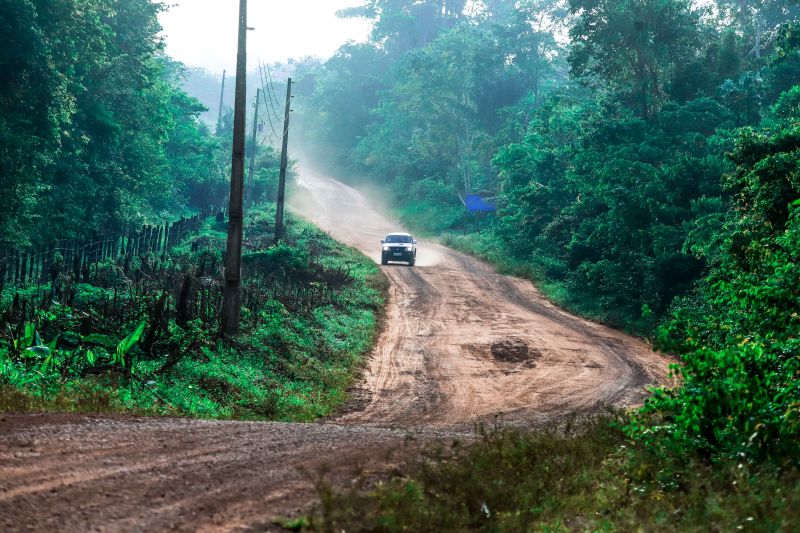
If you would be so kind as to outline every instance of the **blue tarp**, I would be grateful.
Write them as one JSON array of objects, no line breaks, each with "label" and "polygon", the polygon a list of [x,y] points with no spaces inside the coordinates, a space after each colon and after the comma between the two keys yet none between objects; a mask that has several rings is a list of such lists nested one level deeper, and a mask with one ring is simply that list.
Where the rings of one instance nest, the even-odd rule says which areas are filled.
[{"label": "blue tarp", "polygon": [[487,197],[477,194],[467,194],[465,198],[464,203],[467,209],[472,212],[492,212],[496,211],[495,198],[493,197]]}]

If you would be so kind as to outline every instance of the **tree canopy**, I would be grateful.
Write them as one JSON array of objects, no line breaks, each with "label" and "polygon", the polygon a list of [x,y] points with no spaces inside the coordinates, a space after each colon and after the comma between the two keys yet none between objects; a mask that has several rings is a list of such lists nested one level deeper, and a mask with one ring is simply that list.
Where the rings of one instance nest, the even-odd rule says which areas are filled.
[{"label": "tree canopy", "polygon": [[[376,27],[370,43],[346,47],[315,71],[316,83],[304,113],[318,151],[349,174],[362,176],[393,191],[400,215],[413,227],[443,234],[452,244],[489,258],[512,271],[528,273],[558,304],[656,339],[660,347],[683,357],[685,387],[657,395],[647,410],[671,428],[671,449],[766,457],[797,453],[796,355],[798,283],[798,138],[800,65],[799,8],[793,1],[725,0],[701,4],[685,0],[533,0],[510,3],[487,1],[451,7],[440,2],[369,2],[347,14],[369,17]],[[460,203],[465,192],[496,196],[497,213],[489,216],[471,215]],[[652,434],[644,414],[629,430],[642,438]]]},{"label": "tree canopy", "polygon": [[203,207],[191,191],[193,185],[208,179],[215,140],[197,118],[204,108],[181,90],[181,67],[164,56],[157,16],[164,5],[148,0],[5,0],[0,9],[0,70],[0,203],[0,242],[22,245],[44,239],[69,238],[132,223],[161,221],[190,207]]}]

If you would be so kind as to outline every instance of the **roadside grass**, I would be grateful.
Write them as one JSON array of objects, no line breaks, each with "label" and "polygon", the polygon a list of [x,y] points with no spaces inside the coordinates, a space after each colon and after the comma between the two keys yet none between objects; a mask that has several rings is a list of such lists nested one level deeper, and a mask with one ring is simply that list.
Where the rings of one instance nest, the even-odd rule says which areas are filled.
[{"label": "roadside grass", "polygon": [[345,489],[320,482],[318,491],[321,503],[317,513],[311,517],[309,528],[316,531],[366,531],[389,532],[412,531],[485,531],[489,532],[562,531],[793,531],[800,522],[800,474],[795,467],[754,466],[744,462],[724,460],[710,463],[694,457],[669,458],[654,455],[626,438],[620,428],[622,414],[583,422],[566,429],[530,432],[499,428],[483,431],[478,442],[466,446],[457,442],[428,447],[419,459],[377,484],[360,481]]},{"label": "roadside grass", "polygon": [[[0,339],[0,412],[120,412],[229,419],[307,421],[329,414],[344,401],[378,335],[388,283],[377,265],[357,251],[338,243],[308,222],[292,218],[288,226],[288,246],[279,251],[292,257],[311,258],[311,268],[321,267],[346,273],[345,279],[323,300],[293,307],[276,299],[267,301],[257,315],[245,306],[242,335],[224,341],[198,318],[181,327],[170,318],[167,337],[160,338],[153,353],[147,354],[134,347],[132,373],[110,363],[99,365],[103,348],[84,344],[85,335],[77,333],[87,312],[95,316],[92,333],[109,337],[115,343],[127,335],[141,319],[133,315],[121,330],[118,322],[103,321],[101,306],[113,296],[108,289],[85,284],[75,284],[75,308],[56,305],[36,316],[36,331],[45,343],[56,338],[57,347],[46,361],[33,352],[14,350],[10,338]],[[226,235],[212,219],[202,229],[177,247],[171,260],[180,265],[195,265],[224,248]],[[268,207],[251,214],[246,247],[257,252],[271,247],[270,236],[273,209]],[[1,300],[9,306],[12,295],[8,290]],[[25,296],[37,288],[15,290]]]},{"label": "roadside grass", "polygon": [[22,389],[6,384],[0,384],[0,413],[48,412],[69,412],[73,413],[122,412],[127,411],[122,405],[115,401],[115,394],[106,386],[88,381],[66,384],[58,390],[29,387]]}]

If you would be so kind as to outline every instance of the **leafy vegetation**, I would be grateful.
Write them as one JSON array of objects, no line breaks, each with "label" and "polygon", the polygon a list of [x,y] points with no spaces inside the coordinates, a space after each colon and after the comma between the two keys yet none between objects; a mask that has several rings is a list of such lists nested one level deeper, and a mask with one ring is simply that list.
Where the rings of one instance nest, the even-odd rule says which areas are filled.
[{"label": "leafy vegetation", "polygon": [[[376,335],[383,298],[383,280],[376,265],[354,250],[344,247],[305,222],[292,220],[287,240],[270,246],[274,208],[251,213],[247,228],[244,333],[229,343],[219,339],[219,314],[205,309],[218,305],[220,258],[225,241],[224,224],[209,218],[200,232],[180,244],[166,260],[186,275],[175,277],[153,268],[146,283],[138,283],[112,262],[107,266],[117,278],[98,277],[95,285],[77,282],[72,288],[76,293],[71,306],[49,301],[35,312],[32,320],[17,322],[13,308],[5,313],[7,328],[0,349],[0,410],[126,410],[207,417],[306,420],[322,416],[341,403]],[[19,288],[10,286],[3,297],[8,306]],[[154,259],[145,257],[142,268]]]},{"label": "leafy vegetation", "polygon": [[[294,64],[305,143],[318,160],[391,191],[400,214],[412,225],[535,281],[560,305],[651,338],[657,347],[679,357],[680,387],[658,390],[636,414],[582,424],[578,436],[490,431],[474,447],[432,450],[416,467],[370,491],[324,491],[321,528],[386,530],[409,529],[632,529],[642,524],[663,529],[735,528],[788,529],[796,522],[800,428],[800,345],[800,8],[794,0],[481,0],[368,0],[340,14],[373,22],[370,41],[345,45],[326,63],[310,60]],[[200,231],[159,254],[147,248],[122,266],[116,244],[84,274],[55,250],[44,264],[30,259],[56,242],[115,235],[218,207],[224,198],[230,145],[230,114],[224,114],[214,135],[197,118],[205,109],[181,90],[182,68],[164,55],[156,18],[163,5],[152,0],[17,0],[0,5],[0,246],[16,250],[15,279],[0,289],[4,324],[0,346],[0,407],[4,409],[134,410],[216,417],[312,419],[339,403],[376,329],[382,297],[377,267],[301,222],[293,222],[286,242],[272,242],[268,206],[248,218],[244,334],[231,342],[215,336],[224,222],[206,218]],[[276,178],[277,153],[267,148],[258,154],[251,199],[270,201]],[[461,201],[467,193],[495,197],[497,213],[470,214]],[[44,284],[28,285],[26,272],[47,278]]]},{"label": "leafy vegetation", "polygon": [[198,118],[206,109],[182,90],[185,69],[164,54],[157,16],[167,6],[153,0],[21,0],[0,5],[0,290],[0,410],[119,410],[228,418],[311,419],[329,412],[343,397],[375,333],[383,298],[377,268],[355,251],[342,247],[308,224],[292,220],[288,238],[278,244],[270,237],[280,158],[271,146],[259,148],[248,190],[248,217],[244,295],[245,334],[231,341],[219,338],[219,306],[225,231],[224,214],[208,217],[222,206],[229,187],[232,121],[226,112],[213,134]]},{"label": "leafy vegetation", "polygon": [[184,214],[188,208],[203,208],[209,204],[191,204],[189,198],[192,189],[205,181],[223,178],[214,171],[214,138],[195,118],[204,108],[180,90],[181,67],[164,56],[157,16],[163,5],[146,0],[102,0],[60,1],[23,0],[3,4],[0,94],[0,176],[0,241],[7,245],[49,244],[53,239],[83,237],[100,230],[121,229],[127,224],[161,221]]},{"label": "leafy vegetation", "polygon": [[[709,266],[706,256],[692,252],[706,232],[719,232],[731,196],[721,185],[735,163],[728,158],[740,127],[758,125],[776,99],[797,81],[798,64],[794,27],[785,25],[799,12],[791,3],[718,3],[716,12],[705,11],[687,0],[616,2],[529,0],[510,8],[506,2],[484,2],[470,11],[451,3],[390,1],[369,3],[344,15],[369,17],[376,25],[370,44],[344,46],[331,61],[312,70],[304,115],[309,144],[353,176],[363,176],[390,189],[400,201],[400,214],[417,229],[445,235],[467,250],[473,237],[492,246],[507,264],[522,264],[561,304],[637,332],[650,335],[675,298],[690,292]],[[465,212],[458,195],[477,192],[497,194],[498,216],[478,217]],[[337,113],[338,108],[359,109],[357,113]],[[558,38],[569,32],[570,44]],[[760,30],[751,35],[755,20]]]},{"label": "leafy vegetation", "polygon": [[[369,495],[326,493],[325,527],[349,529],[363,521],[365,530],[430,529],[629,529],[640,522],[658,528],[697,529],[712,521],[723,529],[752,524],[764,529],[787,528],[796,518],[781,522],[780,513],[796,499],[800,392],[798,385],[800,206],[798,124],[800,120],[800,52],[798,3],[787,1],[591,0],[458,3],[375,1],[343,15],[368,17],[376,24],[370,43],[340,50],[339,55],[317,69],[305,114],[320,124],[308,141],[331,152],[333,163],[391,191],[406,223],[464,251],[487,258],[507,272],[530,277],[556,302],[582,314],[651,338],[657,348],[679,356],[680,387],[655,391],[643,409],[609,431],[603,423],[585,430],[594,444],[549,436],[493,435],[466,452],[434,457],[404,477],[392,480]],[[468,213],[459,197],[467,194],[496,196],[497,212],[489,215]],[[348,95],[362,94],[360,113],[345,118],[334,113],[344,84]],[[532,464],[530,447],[555,448],[553,460]],[[549,478],[552,496],[538,487]],[[488,511],[471,494],[482,495]]]},{"label": "leafy vegetation", "polygon": [[[737,171],[727,176],[726,186],[733,196],[735,208],[727,215],[718,255],[713,257],[714,265],[696,293],[675,303],[671,317],[659,331],[659,347],[682,354],[684,386],[676,390],[658,392],[648,403],[643,413],[657,413],[665,418],[657,426],[659,444],[676,451],[690,447],[708,454],[788,461],[796,465],[800,452],[800,367],[797,360],[800,326],[800,114],[800,86],[783,94],[760,130],[746,129],[740,133],[732,157],[738,164]],[[636,427],[634,433],[649,441],[656,429]]]}]

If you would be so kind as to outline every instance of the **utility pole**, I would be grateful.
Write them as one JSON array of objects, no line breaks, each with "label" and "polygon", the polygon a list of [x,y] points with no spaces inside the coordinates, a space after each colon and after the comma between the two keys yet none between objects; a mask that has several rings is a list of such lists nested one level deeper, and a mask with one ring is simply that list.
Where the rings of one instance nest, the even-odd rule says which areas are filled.
[{"label": "utility pole", "polygon": [[251,149],[249,157],[249,167],[246,191],[247,206],[251,205],[253,201],[254,187],[253,178],[254,180],[254,174],[255,158],[257,154],[257,140],[258,122],[261,90],[260,87],[257,91],[255,102],[255,109],[251,142]]},{"label": "utility pole", "polygon": [[234,117],[231,183],[227,246],[225,264],[223,305],[222,314],[222,332],[225,336],[238,334],[240,327],[241,303],[241,263],[243,232],[243,198],[246,104],[246,61],[247,23],[247,0],[240,0],[238,45]]},{"label": "utility pole", "polygon": [[276,214],[275,241],[277,242],[285,238],[284,215],[285,187],[288,162],[288,135],[291,109],[292,87],[292,80],[290,77],[287,82],[287,90],[284,127],[280,169],[280,174],[277,203]]},{"label": "utility pole", "polygon": [[221,133],[220,132],[222,126],[223,106],[225,89],[226,75],[226,69],[223,70],[222,85],[220,99],[218,112],[217,133]]}]

